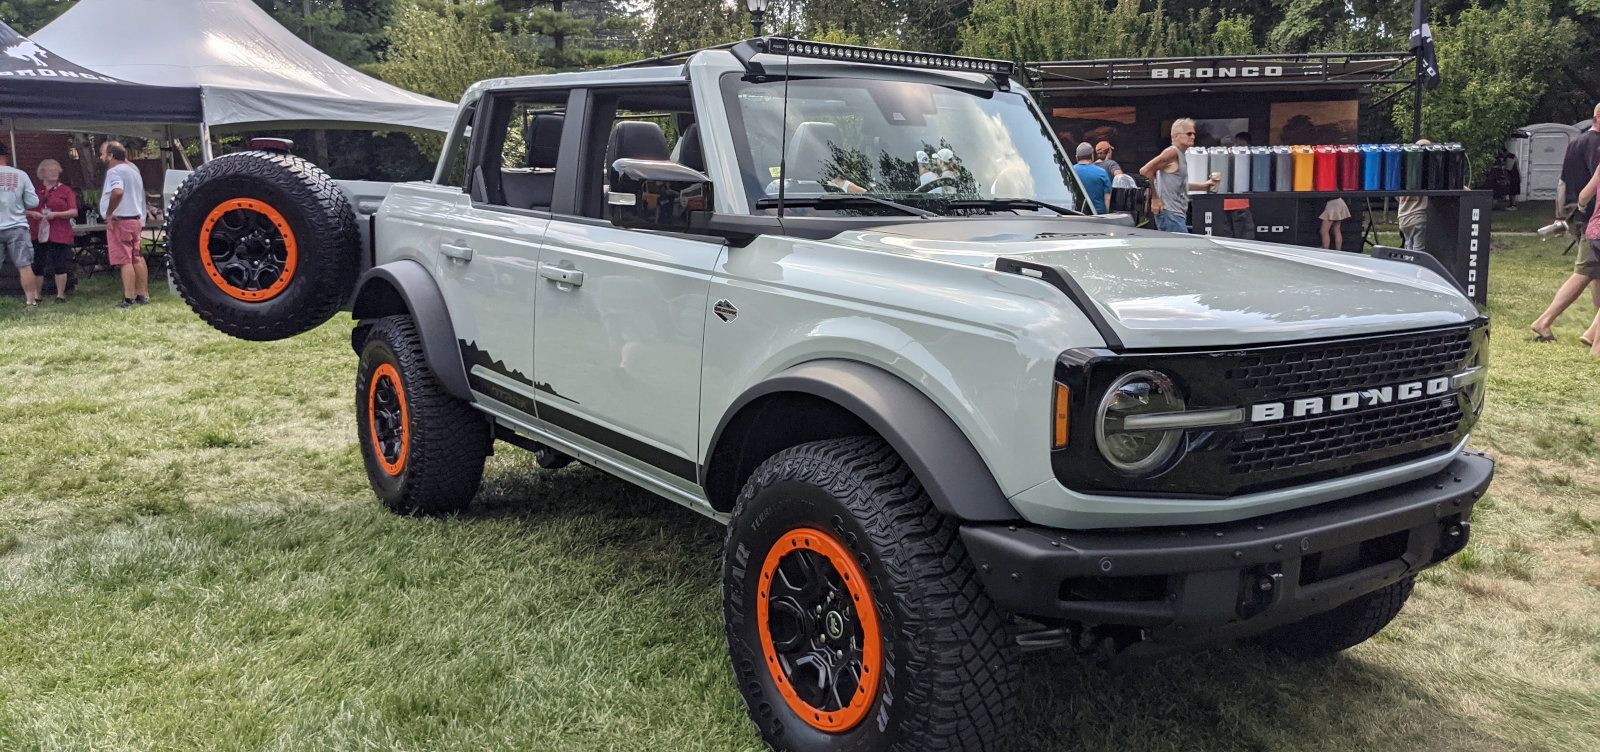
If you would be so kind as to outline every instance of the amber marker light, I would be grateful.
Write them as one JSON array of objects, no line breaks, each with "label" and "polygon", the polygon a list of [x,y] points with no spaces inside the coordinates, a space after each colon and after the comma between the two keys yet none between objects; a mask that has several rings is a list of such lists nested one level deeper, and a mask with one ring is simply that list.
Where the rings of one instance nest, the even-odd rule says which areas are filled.
[{"label": "amber marker light", "polygon": [[1066,447],[1068,443],[1068,423],[1070,396],[1070,390],[1064,384],[1056,383],[1055,387],[1053,433],[1053,448],[1058,450]]}]

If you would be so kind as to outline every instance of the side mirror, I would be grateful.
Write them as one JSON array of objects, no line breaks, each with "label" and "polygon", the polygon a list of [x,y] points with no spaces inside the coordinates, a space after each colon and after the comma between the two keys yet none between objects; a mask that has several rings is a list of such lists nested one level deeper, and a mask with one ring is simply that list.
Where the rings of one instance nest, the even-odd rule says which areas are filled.
[{"label": "side mirror", "polygon": [[669,160],[646,160],[625,158],[616,160],[611,167],[611,183],[607,196],[607,216],[616,226],[677,232],[693,232],[702,227],[712,208],[712,186],[710,178],[701,172]]}]

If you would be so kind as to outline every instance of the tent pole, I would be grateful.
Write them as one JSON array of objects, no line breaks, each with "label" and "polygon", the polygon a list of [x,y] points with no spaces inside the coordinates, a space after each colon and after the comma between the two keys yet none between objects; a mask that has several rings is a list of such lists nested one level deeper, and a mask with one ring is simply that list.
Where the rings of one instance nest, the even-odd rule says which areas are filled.
[{"label": "tent pole", "polygon": [[213,156],[209,125],[202,121],[199,126],[200,131],[201,163],[210,162]]},{"label": "tent pole", "polygon": [[19,164],[19,157],[16,146],[16,133],[13,120],[7,119],[9,133],[10,161],[13,166]]}]

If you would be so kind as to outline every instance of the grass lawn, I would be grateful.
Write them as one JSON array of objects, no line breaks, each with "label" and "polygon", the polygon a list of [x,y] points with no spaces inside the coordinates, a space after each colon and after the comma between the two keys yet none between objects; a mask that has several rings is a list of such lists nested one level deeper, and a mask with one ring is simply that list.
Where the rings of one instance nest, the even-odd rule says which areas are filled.
[{"label": "grass lawn", "polygon": [[[365,485],[352,418],[354,363],[343,318],[291,341],[255,345],[216,334],[161,288],[148,308],[113,311],[116,293],[104,277],[90,281],[71,305],[26,312],[15,298],[0,305],[0,750],[748,750],[757,748],[726,667],[717,587],[721,532],[717,525],[584,466],[542,473],[521,450],[501,446],[470,515],[452,519],[404,519],[383,512]],[[1500,474],[1474,522],[1475,542],[1449,564],[1424,574],[1410,606],[1384,634],[1338,659],[1299,665],[1244,649],[1225,649],[1114,673],[1051,654],[1031,656],[1014,747],[1023,750],[1597,750],[1600,745],[1600,368],[1575,341],[1592,312],[1586,301],[1559,323],[1557,345],[1527,343],[1525,327],[1571,268],[1556,246],[1522,237],[1493,255],[1490,291],[1497,326],[1488,406],[1474,443],[1500,458]]]}]

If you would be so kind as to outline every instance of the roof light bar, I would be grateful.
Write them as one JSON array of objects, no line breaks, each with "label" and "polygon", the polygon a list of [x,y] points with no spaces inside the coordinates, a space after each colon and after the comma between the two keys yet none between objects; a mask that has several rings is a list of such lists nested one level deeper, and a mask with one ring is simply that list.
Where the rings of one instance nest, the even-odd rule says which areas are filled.
[{"label": "roof light bar", "polygon": [[748,68],[759,70],[760,66],[751,64],[750,58],[757,54],[781,55],[819,59],[975,73],[992,76],[1002,88],[1007,88],[1010,78],[1015,71],[1015,64],[1009,61],[887,49],[871,48],[777,37],[766,37],[750,40],[735,47],[735,53]]}]

